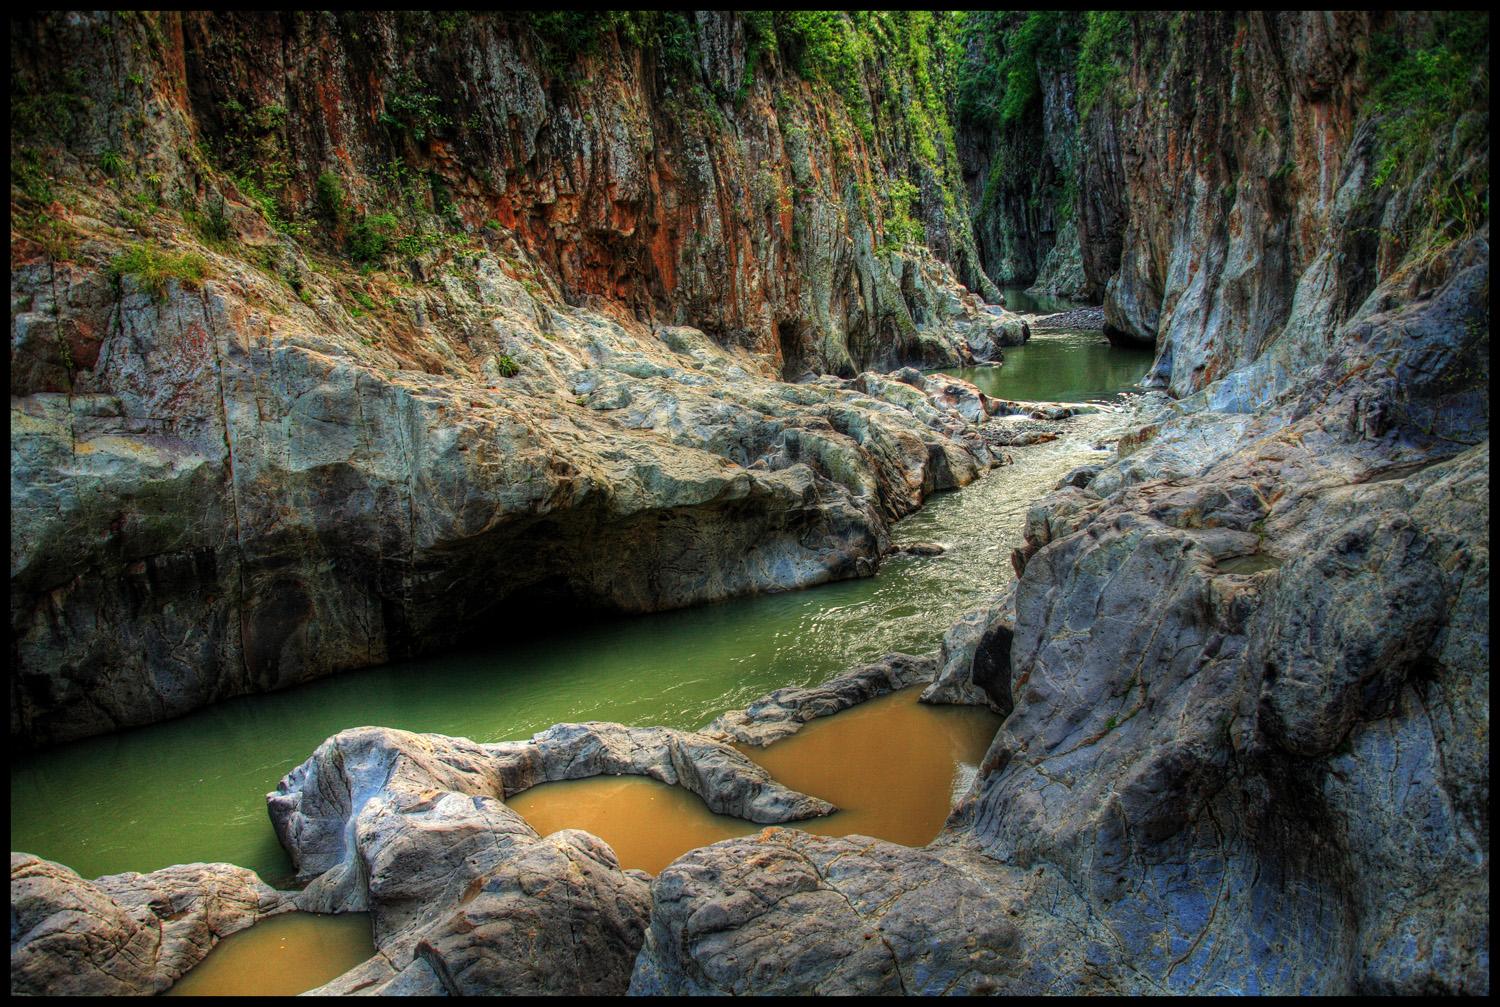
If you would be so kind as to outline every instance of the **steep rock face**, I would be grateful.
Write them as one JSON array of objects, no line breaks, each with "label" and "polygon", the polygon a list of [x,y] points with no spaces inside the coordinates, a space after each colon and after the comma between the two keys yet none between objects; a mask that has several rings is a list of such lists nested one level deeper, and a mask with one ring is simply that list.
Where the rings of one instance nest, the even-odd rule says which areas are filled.
[{"label": "steep rock face", "polygon": [[[871,573],[886,549],[888,525],[935,490],[965,484],[996,460],[965,414],[925,394],[897,405],[836,381],[783,385],[777,378],[882,363],[994,359],[1015,325],[986,310],[930,252],[880,243],[878,206],[862,217],[860,184],[909,158],[909,125],[883,122],[878,151],[851,132],[843,99],[788,75],[771,49],[746,69],[744,24],[707,15],[693,22],[703,65],[669,75],[608,32],[572,65],[600,85],[578,88],[518,22],[476,19],[464,33],[410,18],[67,15],[27,19],[12,36],[21,95],[12,130],[19,163],[12,251],[12,738],[43,743],[163,719],[215,700],[453,645],[526,599],[645,611]],[[742,104],[698,94],[691,73],[750,81]],[[798,174],[801,195],[773,213],[753,193],[790,184],[780,172]],[[928,234],[946,255],[962,242],[933,225]],[[738,133],[706,108],[743,111]],[[413,38],[435,49],[407,66]]]},{"label": "steep rock face", "polygon": [[[1076,60],[1071,15],[982,12],[973,16],[968,32],[967,75],[956,118],[956,133],[972,215],[972,224],[980,260],[988,276],[998,284],[1028,286],[1045,293],[1081,298],[1099,293],[1089,289],[1083,270],[1076,219],[1078,160],[1077,80],[1072,66]],[[992,108],[994,95],[975,78],[1005,70],[1008,60],[1024,60],[1036,80],[1036,93],[1022,105],[1012,97],[1009,110]],[[1041,26],[1035,39],[1024,24],[1034,18]],[[1018,81],[1006,85],[1002,98],[1013,88],[1023,92],[1026,86]]]},{"label": "steep rock face", "polygon": [[[188,108],[198,133],[231,166],[252,155],[276,160],[276,175],[245,164],[235,178],[251,178],[288,208],[315,204],[322,174],[339,179],[354,209],[408,208],[475,231],[491,220],[514,235],[532,259],[558,278],[569,301],[598,297],[627,304],[639,317],[700,327],[722,343],[748,347],[775,359],[790,379],[807,369],[845,374],[906,359],[940,363],[946,354],[918,335],[956,313],[921,274],[925,249],[885,232],[891,216],[921,221],[931,248],[979,290],[984,286],[961,210],[943,181],[943,153],[919,154],[934,138],[917,136],[909,118],[877,95],[912,72],[878,47],[852,71],[868,123],[856,123],[846,99],[792,71],[775,40],[762,38],[743,19],[723,12],[694,12],[676,24],[675,50],[628,41],[629,32],[579,17],[571,31],[597,38],[546,38],[521,18],[476,16],[203,14],[162,20],[169,69],[180,62]],[[909,199],[884,196],[897,177],[916,181]]]},{"label": "steep rock face", "polygon": [[[1447,112],[1431,153],[1412,148],[1405,157],[1429,157],[1432,163],[1393,175],[1378,133],[1386,112],[1368,99],[1375,81],[1371,50],[1383,35],[1415,50],[1427,36],[1432,18],[1416,13],[1290,12],[1231,14],[1138,15],[1118,31],[1117,78],[1085,117],[1080,135],[1080,238],[1089,286],[1104,293],[1107,334],[1158,348],[1151,381],[1181,396],[1238,372],[1239,409],[1262,403],[1320,362],[1330,349],[1329,336],[1354,314],[1377,284],[1392,276],[1430,235],[1426,226],[1453,227],[1444,210],[1434,222],[1428,193],[1438,172],[1447,172],[1455,191],[1476,184],[1487,190],[1487,98],[1466,103],[1457,123]],[[1436,279],[1417,266],[1409,271],[1404,297],[1432,290]],[[1488,58],[1446,72],[1481,74]]]},{"label": "steep rock face", "polygon": [[1093,294],[1083,271],[1074,203],[1077,172],[1077,116],[1073,73],[1046,67],[1037,72],[1043,83],[1040,104],[1018,124],[1001,129],[988,122],[964,123],[959,134],[970,204],[974,207],[974,237],[985,271],[997,284],[1030,287],[1048,294],[1085,299]]}]

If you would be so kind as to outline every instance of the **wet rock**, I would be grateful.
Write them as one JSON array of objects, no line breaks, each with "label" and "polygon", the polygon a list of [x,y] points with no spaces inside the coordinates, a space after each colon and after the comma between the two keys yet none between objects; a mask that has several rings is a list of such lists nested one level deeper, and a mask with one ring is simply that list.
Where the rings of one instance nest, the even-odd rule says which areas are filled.
[{"label": "wet rock", "polygon": [[777,690],[752,703],[744,710],[727,713],[709,724],[702,733],[708,736],[763,747],[794,733],[811,720],[836,713],[870,699],[930,680],[936,668],[936,658],[894,653],[811,687],[789,687]]},{"label": "wet rock", "polygon": [[930,401],[940,409],[955,412],[969,422],[976,424],[982,422],[990,413],[986,407],[987,397],[969,382],[945,375],[930,375],[925,377],[922,386]]},{"label": "wet rock", "polygon": [[1064,331],[1068,332],[1102,330],[1105,325],[1105,314],[1103,306],[1084,306],[1032,319],[1032,327],[1038,331]]},{"label": "wet rock", "polygon": [[268,916],[291,910],[295,893],[277,892],[248,870],[226,864],[177,865],[146,874],[126,873],[86,881],[64,866],[31,855],[11,853],[11,995],[150,995],[162,992],[205,957],[219,940]]},{"label": "wet rock", "polygon": [[[1003,596],[951,629],[931,698],[999,700],[976,682],[1008,680],[1011,708],[971,788],[927,850],[881,851],[881,869],[844,847],[820,858],[807,840],[778,832],[714,845],[682,858],[653,884],[652,924],[631,984],[636,992],[732,992],[760,979],[792,992],[977,991],[1007,993],[1487,993],[1488,919],[1488,438],[1466,449],[1455,436],[1480,424],[1467,390],[1480,378],[1445,319],[1478,317],[1484,287],[1460,272],[1437,298],[1385,312],[1373,303],[1358,324],[1370,357],[1332,356],[1288,398],[1250,414],[1218,414],[1193,401],[1154,418],[1158,432],[1083,486],[1064,485],[1029,511],[1012,615]],[[881,888],[891,877],[971,885],[959,912]],[[890,935],[889,905],[906,905],[933,958],[916,967]],[[1409,407],[1398,371],[1411,359],[1433,360],[1433,381]],[[1385,340],[1413,332],[1418,343],[1397,354]],[[972,918],[975,931],[949,934],[942,929]]]},{"label": "wet rock", "polygon": [[946,552],[948,547],[942,543],[928,542],[914,542],[893,546],[891,553],[895,555],[906,555],[920,557],[930,557],[940,555]]},{"label": "wet rock", "polygon": [[723,740],[691,732],[593,723],[555,726],[526,742],[480,745],[464,739],[375,728],[348,730],[329,739],[267,797],[272,823],[306,887],[297,898],[298,907],[317,912],[371,910],[379,957],[325,986],[323,992],[379,993],[442,990],[452,993],[623,991],[645,925],[647,885],[641,872],[623,871],[608,846],[588,834],[568,832],[541,838],[503,799],[540,783],[601,775],[642,774],[699,794],[711,809],[755,821],[782,822],[831,813],[833,805],[783,788]]},{"label": "wet rock", "polygon": [[1005,591],[960,617],[944,635],[939,657],[939,669],[933,681],[920,696],[921,702],[954,705],[984,705],[1004,717],[1014,706],[1010,693],[1010,646],[1014,628],[1014,588]]},{"label": "wet rock", "polygon": [[1060,489],[1066,486],[1081,488],[1086,488],[1101,471],[1102,465],[1086,465],[1077,467],[1065,475],[1053,489]]},{"label": "wet rock", "polygon": [[1003,901],[995,899],[980,877],[944,858],[945,853],[916,850],[863,837],[831,838],[772,828],[758,837],[726,841],[685,854],[665,870],[653,885],[651,922],[629,986],[631,995],[797,995],[921,995],[993,991],[995,977],[1013,971],[1022,938]]},{"label": "wet rock", "polygon": [[[541,995],[623,995],[648,916],[648,887],[642,879],[620,869],[611,849],[588,833],[567,829],[530,845],[479,881],[449,915],[424,931],[410,970],[423,977],[429,970],[445,994],[459,996],[529,993]],[[380,993],[404,992],[387,983]]]},{"label": "wet rock", "polygon": [[485,746],[504,782],[507,797],[539,783],[604,775],[647,775],[669,785],[680,785],[701,797],[711,810],[760,823],[786,822],[830,814],[834,806],[780,786],[763,770],[715,737],[712,731],[686,732],[662,728],[635,728],[602,723],[556,725],[525,743],[502,743]]}]

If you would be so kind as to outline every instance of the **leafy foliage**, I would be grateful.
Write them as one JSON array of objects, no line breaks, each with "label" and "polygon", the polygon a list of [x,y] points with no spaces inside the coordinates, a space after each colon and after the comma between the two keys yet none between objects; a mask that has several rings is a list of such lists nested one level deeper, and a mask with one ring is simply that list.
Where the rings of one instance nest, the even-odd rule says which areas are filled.
[{"label": "leafy foliage", "polygon": [[1080,120],[1087,117],[1095,105],[1122,72],[1122,63],[1128,56],[1132,26],[1130,15],[1120,11],[1088,11],[1085,15],[1085,24],[1077,59],[1077,109]]},{"label": "leafy foliage", "polygon": [[110,273],[116,280],[129,275],[158,302],[164,299],[169,281],[175,279],[187,287],[196,288],[208,272],[208,263],[202,256],[191,252],[177,253],[169,252],[149,240],[135,244],[114,258],[110,264]]},{"label": "leafy foliage", "polygon": [[971,57],[960,70],[958,108],[968,120],[1000,128],[1016,123],[1038,106],[1041,93],[1039,68],[1044,65],[1065,68],[1078,44],[1082,17],[1076,12],[1050,11],[1018,12],[984,11],[974,14],[964,27],[963,38]]},{"label": "leafy foliage", "polygon": [[408,133],[418,143],[423,143],[430,137],[442,134],[452,125],[452,120],[440,110],[441,100],[438,96],[423,89],[422,84],[410,70],[403,70],[397,74],[392,87],[385,93],[385,109],[380,113],[378,121],[384,126]]},{"label": "leafy foliage", "polygon": [[1430,31],[1417,40],[1390,31],[1375,37],[1369,62],[1372,110],[1379,116],[1377,164],[1371,183],[1374,187],[1419,185],[1427,214],[1424,229],[1449,238],[1474,232],[1489,216],[1488,169],[1489,15],[1454,11],[1434,14]]},{"label": "leafy foliage", "polygon": [[348,255],[357,262],[369,262],[381,258],[390,247],[399,227],[398,221],[394,214],[387,212],[362,217],[352,227],[348,242]]}]

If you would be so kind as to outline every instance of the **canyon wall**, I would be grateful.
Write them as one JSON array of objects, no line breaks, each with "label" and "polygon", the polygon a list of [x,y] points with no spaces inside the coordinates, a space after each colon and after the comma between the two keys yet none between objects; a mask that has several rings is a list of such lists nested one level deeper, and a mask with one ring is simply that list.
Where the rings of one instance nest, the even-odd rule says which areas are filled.
[{"label": "canyon wall", "polygon": [[955,125],[982,265],[994,279],[1102,302],[1111,339],[1157,348],[1158,358],[1147,383],[1185,396],[1236,373],[1217,393],[1216,405],[1245,409],[1266,401],[1329,352],[1328,336],[1352,315],[1377,284],[1404,268],[1410,275],[1398,296],[1414,297],[1440,280],[1422,269],[1446,242],[1472,233],[1488,214],[1487,20],[1481,16],[1411,12],[983,12],[966,22]]},{"label": "canyon wall", "polygon": [[929,14],[760,22],[722,15],[54,14],[22,18],[12,26],[11,735],[27,743],[61,740],[170,717],[215,700],[502,634],[552,605],[646,611],[872,573],[888,543],[887,526],[936,489],[963,484],[997,461],[965,417],[916,391],[892,404],[832,378],[790,386],[779,379],[991,358],[1021,330],[985,310],[945,263],[976,275],[940,86],[941,37]]},{"label": "canyon wall", "polygon": [[1155,345],[1159,356],[1148,381],[1183,396],[1239,371],[1216,395],[1216,405],[1249,408],[1285,389],[1329,352],[1332,336],[1380,283],[1404,269],[1409,281],[1392,285],[1398,297],[1415,297],[1442,280],[1423,271],[1432,250],[1482,224],[1488,183],[1487,18],[1390,12],[1272,12],[1232,15],[1215,12],[1121,18],[1102,56],[1114,72],[1082,121],[1079,232],[1088,284],[1104,293],[1107,331],[1118,338]]},{"label": "canyon wall", "polygon": [[1077,224],[1079,128],[1077,94],[1078,33],[1084,15],[1067,12],[973,12],[964,26],[965,55],[958,72],[955,131],[971,208],[973,231],[983,270],[998,284],[1023,286],[1066,297],[1097,300],[1101,291],[1091,288],[1083,270]]},{"label": "canyon wall", "polygon": [[775,831],[689,852],[653,882],[651,920],[630,986],[633,993],[946,994],[1484,994],[1488,992],[1489,389],[1488,18],[1444,22],[1416,14],[1115,15],[1119,34],[1082,36],[1078,88],[1094,102],[1082,118],[1080,243],[1091,281],[1102,286],[1111,335],[1157,345],[1156,382],[1177,395],[1149,394],[1109,464],[1074,472],[1030,510],[1014,588],[949,631],[936,695],[994,704],[1008,714],[972,785],[927,849]]}]

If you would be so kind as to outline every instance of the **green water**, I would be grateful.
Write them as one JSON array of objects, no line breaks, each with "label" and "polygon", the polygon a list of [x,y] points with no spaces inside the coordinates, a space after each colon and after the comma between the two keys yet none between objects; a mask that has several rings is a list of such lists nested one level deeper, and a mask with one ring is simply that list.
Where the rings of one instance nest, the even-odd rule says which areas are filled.
[{"label": "green water", "polygon": [[1031,401],[1090,402],[1110,399],[1135,385],[1150,367],[1153,357],[1152,351],[1116,347],[1109,344],[1099,332],[1037,334],[1022,347],[1005,348],[1003,366],[953,369],[945,372],[972,382],[987,395],[1007,399]]},{"label": "green water", "polygon": [[1052,314],[1078,307],[1083,303],[1045,294],[1028,292],[1024,287],[1001,287],[1001,292],[1004,298],[1004,306],[1010,311],[1027,314]]},{"label": "green water", "polygon": [[[1009,551],[1019,544],[1027,506],[1074,466],[1103,458],[1080,438],[1013,450],[1016,460],[961,491],[938,495],[895,529],[896,542],[939,541],[950,546],[940,557],[891,557],[875,577],[642,617],[587,619],[493,642],[482,650],[346,673],[279,693],[233,699],[168,722],[77,742],[13,760],[11,776],[11,848],[60,861],[86,877],[198,861],[225,861],[252,868],[273,884],[286,884],[292,870],[269,825],[263,796],[327,737],[347,727],[378,725],[492,741],[524,738],[557,722],[596,720],[695,728],[780,686],[812,683],[891,650],[931,652],[955,617],[1010,580]],[[1065,398],[1066,387],[1095,388],[1099,377],[1082,361],[1072,385],[1031,381],[1041,399]],[[1035,339],[1028,347],[1007,351],[1006,371],[1012,376],[1053,351]],[[1081,357],[1118,354],[1098,340]],[[1149,358],[1115,386],[1124,388],[1143,374]]]}]

